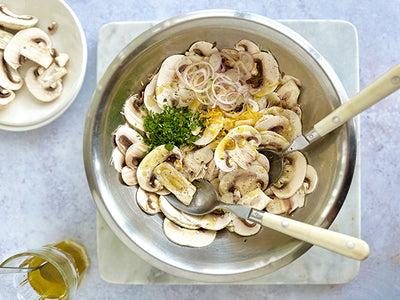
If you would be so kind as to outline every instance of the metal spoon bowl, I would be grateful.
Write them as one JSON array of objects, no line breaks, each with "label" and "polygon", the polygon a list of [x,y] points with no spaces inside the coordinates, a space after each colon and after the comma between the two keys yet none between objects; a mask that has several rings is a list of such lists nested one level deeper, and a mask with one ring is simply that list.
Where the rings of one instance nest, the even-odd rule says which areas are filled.
[{"label": "metal spoon bowl", "polygon": [[191,215],[205,215],[217,209],[223,209],[231,212],[240,217],[257,223],[298,239],[324,248],[342,255],[359,260],[363,260],[369,256],[369,247],[367,243],[360,239],[304,223],[295,220],[252,208],[242,205],[224,203],[220,200],[217,192],[212,184],[204,180],[195,180],[193,183],[197,189],[190,204],[186,205],[181,202],[172,194],[163,196],[176,208]]}]

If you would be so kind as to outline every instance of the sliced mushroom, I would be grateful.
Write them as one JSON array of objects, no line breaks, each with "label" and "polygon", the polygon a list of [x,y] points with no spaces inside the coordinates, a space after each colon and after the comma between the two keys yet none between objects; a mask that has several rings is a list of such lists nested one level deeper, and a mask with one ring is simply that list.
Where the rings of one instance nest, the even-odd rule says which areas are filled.
[{"label": "sliced mushroom", "polygon": [[259,146],[260,149],[268,149],[278,151],[282,151],[286,149],[290,144],[288,140],[281,135],[276,133],[277,132],[269,131],[265,131],[261,133],[261,142]]},{"label": "sliced mushroom", "polygon": [[281,134],[284,130],[290,126],[289,120],[285,117],[281,116],[269,115],[265,115],[261,118],[260,118],[254,126],[254,128],[261,132],[269,130],[269,131],[273,131],[279,134]]},{"label": "sliced mushroom", "polygon": [[279,197],[274,197],[272,201],[268,204],[266,208],[268,212],[275,214],[281,214],[285,213],[290,214],[298,208],[304,207],[305,201],[305,191],[303,187],[299,188],[294,195],[288,198],[284,199],[278,198]]},{"label": "sliced mushroom", "polygon": [[125,157],[123,153],[117,148],[119,147],[115,147],[112,152],[110,162],[118,172],[121,172],[125,162]]},{"label": "sliced mushroom", "polygon": [[206,173],[207,168],[207,164],[213,159],[214,154],[210,147],[204,147],[197,150],[193,150],[186,152],[183,161],[183,169],[187,176],[190,181],[204,177]]},{"label": "sliced mushroom", "polygon": [[154,171],[155,167],[160,164],[166,161],[182,161],[183,155],[181,151],[176,147],[175,147],[170,151],[166,149],[164,145],[160,145],[154,149],[143,158],[138,167],[137,175],[139,184],[144,190],[151,192],[156,192],[162,189],[162,185],[160,183],[156,178]]},{"label": "sliced mushroom", "polygon": [[293,111],[288,109],[285,109],[281,114],[281,116],[286,117],[289,121],[289,126],[288,126],[282,131],[281,135],[285,137],[291,143],[294,139],[302,134],[302,126],[300,117]]},{"label": "sliced mushroom", "polygon": [[47,28],[50,34],[55,34],[58,28],[58,23],[54,21],[53,21]]},{"label": "sliced mushroom", "polygon": [[201,227],[199,223],[199,218],[195,216],[192,217],[194,218],[189,218],[181,211],[177,209],[173,206],[166,200],[164,196],[160,196],[159,199],[159,203],[161,211],[166,217],[167,218],[176,224],[182,227],[189,229],[198,229]]},{"label": "sliced mushroom", "polygon": [[222,171],[228,172],[233,170],[238,167],[245,168],[253,161],[257,158],[257,153],[256,149],[262,140],[259,132],[251,126],[247,125],[242,125],[231,130],[220,142],[215,150],[214,157],[216,164]]},{"label": "sliced mushroom", "polygon": [[280,134],[284,137],[290,142],[291,142],[302,133],[302,129],[301,120],[297,113],[289,109],[285,109],[277,106],[273,106],[273,107],[268,108],[264,111],[265,115],[281,116],[286,118],[289,120],[289,124]]},{"label": "sliced mushroom", "polygon": [[116,145],[122,154],[125,155],[128,148],[133,144],[143,142],[143,138],[142,137],[137,131],[125,124],[120,126],[115,130],[114,134],[114,138]]},{"label": "sliced mushroom", "polygon": [[266,209],[269,213],[276,214],[280,214],[287,213],[291,208],[291,204],[289,199],[283,199],[275,198],[277,199],[273,199],[266,207]]},{"label": "sliced mushroom", "polygon": [[213,158],[206,166],[206,171],[203,177],[203,179],[207,180],[211,182],[216,178],[218,177],[219,170],[215,163],[215,161]]},{"label": "sliced mushroom", "polygon": [[232,215],[232,220],[231,222],[226,228],[230,231],[242,236],[250,236],[254,235],[260,231],[261,227],[261,225],[256,223],[245,220],[234,215]]},{"label": "sliced mushroom", "polygon": [[144,142],[140,141],[140,142],[133,143],[126,151],[125,158],[125,162],[127,166],[133,168],[137,166],[145,155],[149,149],[148,147]]},{"label": "sliced mushroom", "polygon": [[137,95],[132,95],[126,100],[124,105],[123,108],[123,114],[126,120],[131,126],[140,131],[144,131],[144,130],[143,126],[144,122],[143,116],[147,115],[146,114],[146,113],[143,109],[143,99],[139,98],[139,96]]},{"label": "sliced mushroom", "polygon": [[286,213],[290,214],[298,208],[300,208],[304,207],[305,201],[305,191],[303,187],[301,187],[294,195],[289,198],[290,206],[290,210]]},{"label": "sliced mushroom", "polygon": [[251,54],[255,54],[260,52],[261,51],[259,47],[253,42],[249,40],[245,40],[245,39],[240,41],[234,46],[236,50],[241,51],[246,51],[250,53]]},{"label": "sliced mushroom", "polygon": [[276,91],[282,101],[284,107],[290,109],[294,107],[297,103],[300,93],[300,89],[295,80],[291,79],[292,80],[289,80],[285,83]]},{"label": "sliced mushroom", "polygon": [[306,173],[303,185],[305,190],[305,193],[308,194],[312,193],[315,189],[317,185],[318,181],[318,175],[315,169],[315,168],[308,164],[307,166]]},{"label": "sliced mushroom", "polygon": [[18,71],[12,68],[8,65],[4,59],[4,53],[1,49],[0,52],[0,86],[6,89],[13,90],[18,90],[22,87],[23,83],[23,80],[19,74]]},{"label": "sliced mushroom", "polygon": [[15,98],[15,94],[13,91],[5,89],[1,87],[0,88],[0,109],[3,108],[4,108],[10,104]]},{"label": "sliced mushroom", "polygon": [[239,58],[239,51],[235,49],[227,48],[225,49],[221,49],[222,60],[225,65],[229,67],[234,68],[234,66],[236,62]]},{"label": "sliced mushroom", "polygon": [[220,51],[215,47],[215,43],[212,43],[204,41],[199,41],[194,43],[190,46],[189,51],[187,54],[187,55],[196,54],[200,56],[210,56],[215,53]]},{"label": "sliced mushroom", "polygon": [[186,205],[189,205],[195,192],[196,192],[196,187],[192,184],[178,171],[168,162],[165,162],[158,165],[154,170],[155,176],[162,186],[163,186],[176,196],[177,199]]},{"label": "sliced mushroom", "polygon": [[43,102],[49,102],[53,101],[59,97],[63,90],[62,80],[58,80],[48,87],[43,87],[41,83],[39,82],[38,77],[43,73],[44,69],[40,67],[35,66],[28,69],[26,73],[25,78],[26,85],[31,94],[37,99]]},{"label": "sliced mushroom", "polygon": [[149,84],[146,85],[143,96],[143,100],[144,104],[148,110],[154,113],[161,113],[163,110],[163,108],[159,106],[156,100],[155,94],[156,92],[156,86],[158,77],[157,73],[151,80]]},{"label": "sliced mushroom", "polygon": [[238,202],[238,204],[246,205],[246,206],[257,209],[262,210],[268,205],[268,203],[272,201],[272,199],[265,194],[260,188],[258,188],[254,190],[249,192],[242,196]]},{"label": "sliced mushroom", "polygon": [[60,67],[65,67],[69,60],[69,55],[65,53],[61,53],[59,54],[54,58],[54,62]]},{"label": "sliced mushroom", "polygon": [[44,88],[48,88],[61,79],[68,73],[67,69],[63,66],[59,66],[58,64],[54,62],[38,76],[38,80],[42,87]]},{"label": "sliced mushroom", "polygon": [[14,35],[6,31],[0,29],[0,49],[4,50],[7,45],[12,38],[13,36]]},{"label": "sliced mushroom", "polygon": [[177,80],[176,72],[177,66],[184,60],[189,59],[183,55],[173,55],[166,58],[161,65],[158,75],[155,92],[156,96],[156,100],[160,108],[166,105],[172,106],[173,104],[174,94],[177,87],[174,90],[173,85],[177,83],[176,78]]},{"label": "sliced mushroom", "polygon": [[210,144],[218,135],[223,127],[223,120],[219,120],[219,122],[212,123],[203,131],[202,135],[199,139],[194,142],[195,145],[202,146]]},{"label": "sliced mushroom", "polygon": [[221,195],[226,194],[224,193],[239,191],[241,197],[242,196],[258,188],[263,190],[267,187],[269,178],[268,173],[264,168],[258,165],[252,165],[246,169],[238,169],[227,173],[221,178],[219,186],[219,191]]},{"label": "sliced mushroom", "polygon": [[42,30],[38,28],[29,28],[17,32],[10,41],[6,47],[4,51],[4,58],[9,65],[15,69],[21,66],[21,62],[23,61],[21,57],[24,57],[33,61],[45,68],[49,67],[53,60],[51,48],[52,44],[50,39],[48,35]]},{"label": "sliced mushroom", "polygon": [[160,196],[154,193],[148,192],[143,190],[142,188],[138,187],[136,194],[136,200],[139,206],[142,210],[148,214],[153,215],[157,214],[157,213],[161,212],[160,203]]},{"label": "sliced mushroom", "polygon": [[278,64],[276,60],[273,55],[269,52],[260,52],[253,55],[256,66],[258,73],[247,81],[253,87],[248,91],[256,97],[262,97],[274,91],[279,82],[280,78],[280,73]]},{"label": "sliced mushroom", "polygon": [[179,245],[191,247],[204,247],[210,245],[215,239],[216,235],[216,231],[210,230],[196,230],[188,229],[180,227],[171,221],[166,217],[163,222],[163,229],[166,236],[169,240]]},{"label": "sliced mushroom", "polygon": [[216,231],[224,229],[231,221],[232,214],[228,212],[229,213],[216,214],[218,213],[210,213],[202,216],[198,216],[192,215],[182,212],[183,216],[185,216],[188,220],[194,222],[192,223],[198,224],[201,228],[211,230],[216,230]]},{"label": "sliced mushroom", "polygon": [[129,186],[134,186],[134,185],[138,184],[137,175],[137,167],[131,168],[127,166],[124,166],[121,170],[121,176],[124,183]]},{"label": "sliced mushroom", "polygon": [[271,188],[272,191],[278,198],[285,199],[292,197],[302,186],[306,175],[307,163],[306,159],[302,153],[298,151],[290,153],[285,157],[284,166],[283,172],[277,183],[273,186]]},{"label": "sliced mushroom", "polygon": [[26,28],[33,27],[38,21],[38,20],[35,16],[29,15],[18,15],[8,9],[4,4],[0,4],[0,25],[7,28],[15,30],[25,29]]},{"label": "sliced mushroom", "polygon": [[183,159],[183,170],[185,173],[189,181],[192,181],[196,179],[201,178],[203,177],[206,171],[206,164],[202,161],[200,159],[196,159],[195,156],[195,151],[187,151]]},{"label": "sliced mushroom", "polygon": [[261,166],[268,172],[269,172],[270,168],[270,164],[269,160],[264,154],[258,153],[258,158],[252,163]]}]

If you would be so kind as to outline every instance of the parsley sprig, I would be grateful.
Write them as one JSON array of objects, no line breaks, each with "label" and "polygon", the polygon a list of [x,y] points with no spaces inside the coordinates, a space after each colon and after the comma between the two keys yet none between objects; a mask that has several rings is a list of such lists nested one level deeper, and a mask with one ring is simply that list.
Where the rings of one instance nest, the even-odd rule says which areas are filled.
[{"label": "parsley sprig", "polygon": [[201,117],[199,112],[193,113],[186,107],[173,107],[164,105],[164,111],[160,113],[155,113],[147,110],[147,116],[143,116],[144,122],[144,129],[147,133],[144,137],[144,141],[150,148],[150,150],[160,145],[165,145],[166,149],[170,151],[175,146],[179,147],[186,146],[193,146],[195,141],[200,137],[192,134],[192,132],[198,128],[204,129],[205,118]]}]

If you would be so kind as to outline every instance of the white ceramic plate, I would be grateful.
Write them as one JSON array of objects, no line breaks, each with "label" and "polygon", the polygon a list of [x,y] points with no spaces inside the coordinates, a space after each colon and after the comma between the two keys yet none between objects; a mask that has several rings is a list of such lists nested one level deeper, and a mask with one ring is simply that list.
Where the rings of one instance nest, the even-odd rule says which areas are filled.
[{"label": "white ceramic plate", "polygon": [[[62,0],[2,0],[0,2],[4,4],[12,11],[17,14],[27,14],[36,16],[39,20],[36,26],[48,33],[47,27],[54,21],[58,23],[58,28],[56,32],[50,36],[53,43],[53,47],[59,52],[68,53],[70,60],[67,65],[68,73],[63,79],[63,92],[59,98],[50,103],[44,103],[37,100],[33,97],[24,85],[22,89],[17,91],[15,100],[6,107],[0,110],[0,129],[15,131],[23,131],[38,128],[51,122],[61,115],[72,103],[76,97],[82,85],[85,74],[87,62],[87,48],[85,36],[81,25],[75,14],[69,6]],[[23,65],[19,73],[24,77],[26,69]]]}]

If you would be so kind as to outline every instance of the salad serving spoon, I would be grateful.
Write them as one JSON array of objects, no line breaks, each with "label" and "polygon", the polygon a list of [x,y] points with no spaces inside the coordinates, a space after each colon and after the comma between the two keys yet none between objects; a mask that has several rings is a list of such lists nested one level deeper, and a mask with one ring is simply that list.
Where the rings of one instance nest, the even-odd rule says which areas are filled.
[{"label": "salad serving spoon", "polygon": [[281,152],[265,149],[259,151],[268,158],[270,162],[269,179],[268,187],[276,183],[281,176],[283,171],[283,164],[284,156],[291,152],[305,149],[309,145],[320,138],[331,132],[349,120],[386,97],[400,88],[400,64],[398,64],[365,88],[329,114],[313,126],[311,130],[305,134],[297,136],[287,149]]},{"label": "salad serving spoon", "polygon": [[231,212],[237,216],[257,223],[295,238],[324,248],[342,255],[359,260],[363,260],[369,256],[369,247],[367,243],[360,239],[319,227],[263,211],[242,205],[232,204],[228,204],[221,201],[217,192],[212,184],[205,180],[196,180],[192,182],[196,187],[196,191],[190,204],[186,205],[181,202],[171,193],[164,196],[174,207],[186,213],[194,215],[205,215],[217,209],[223,209]]}]

